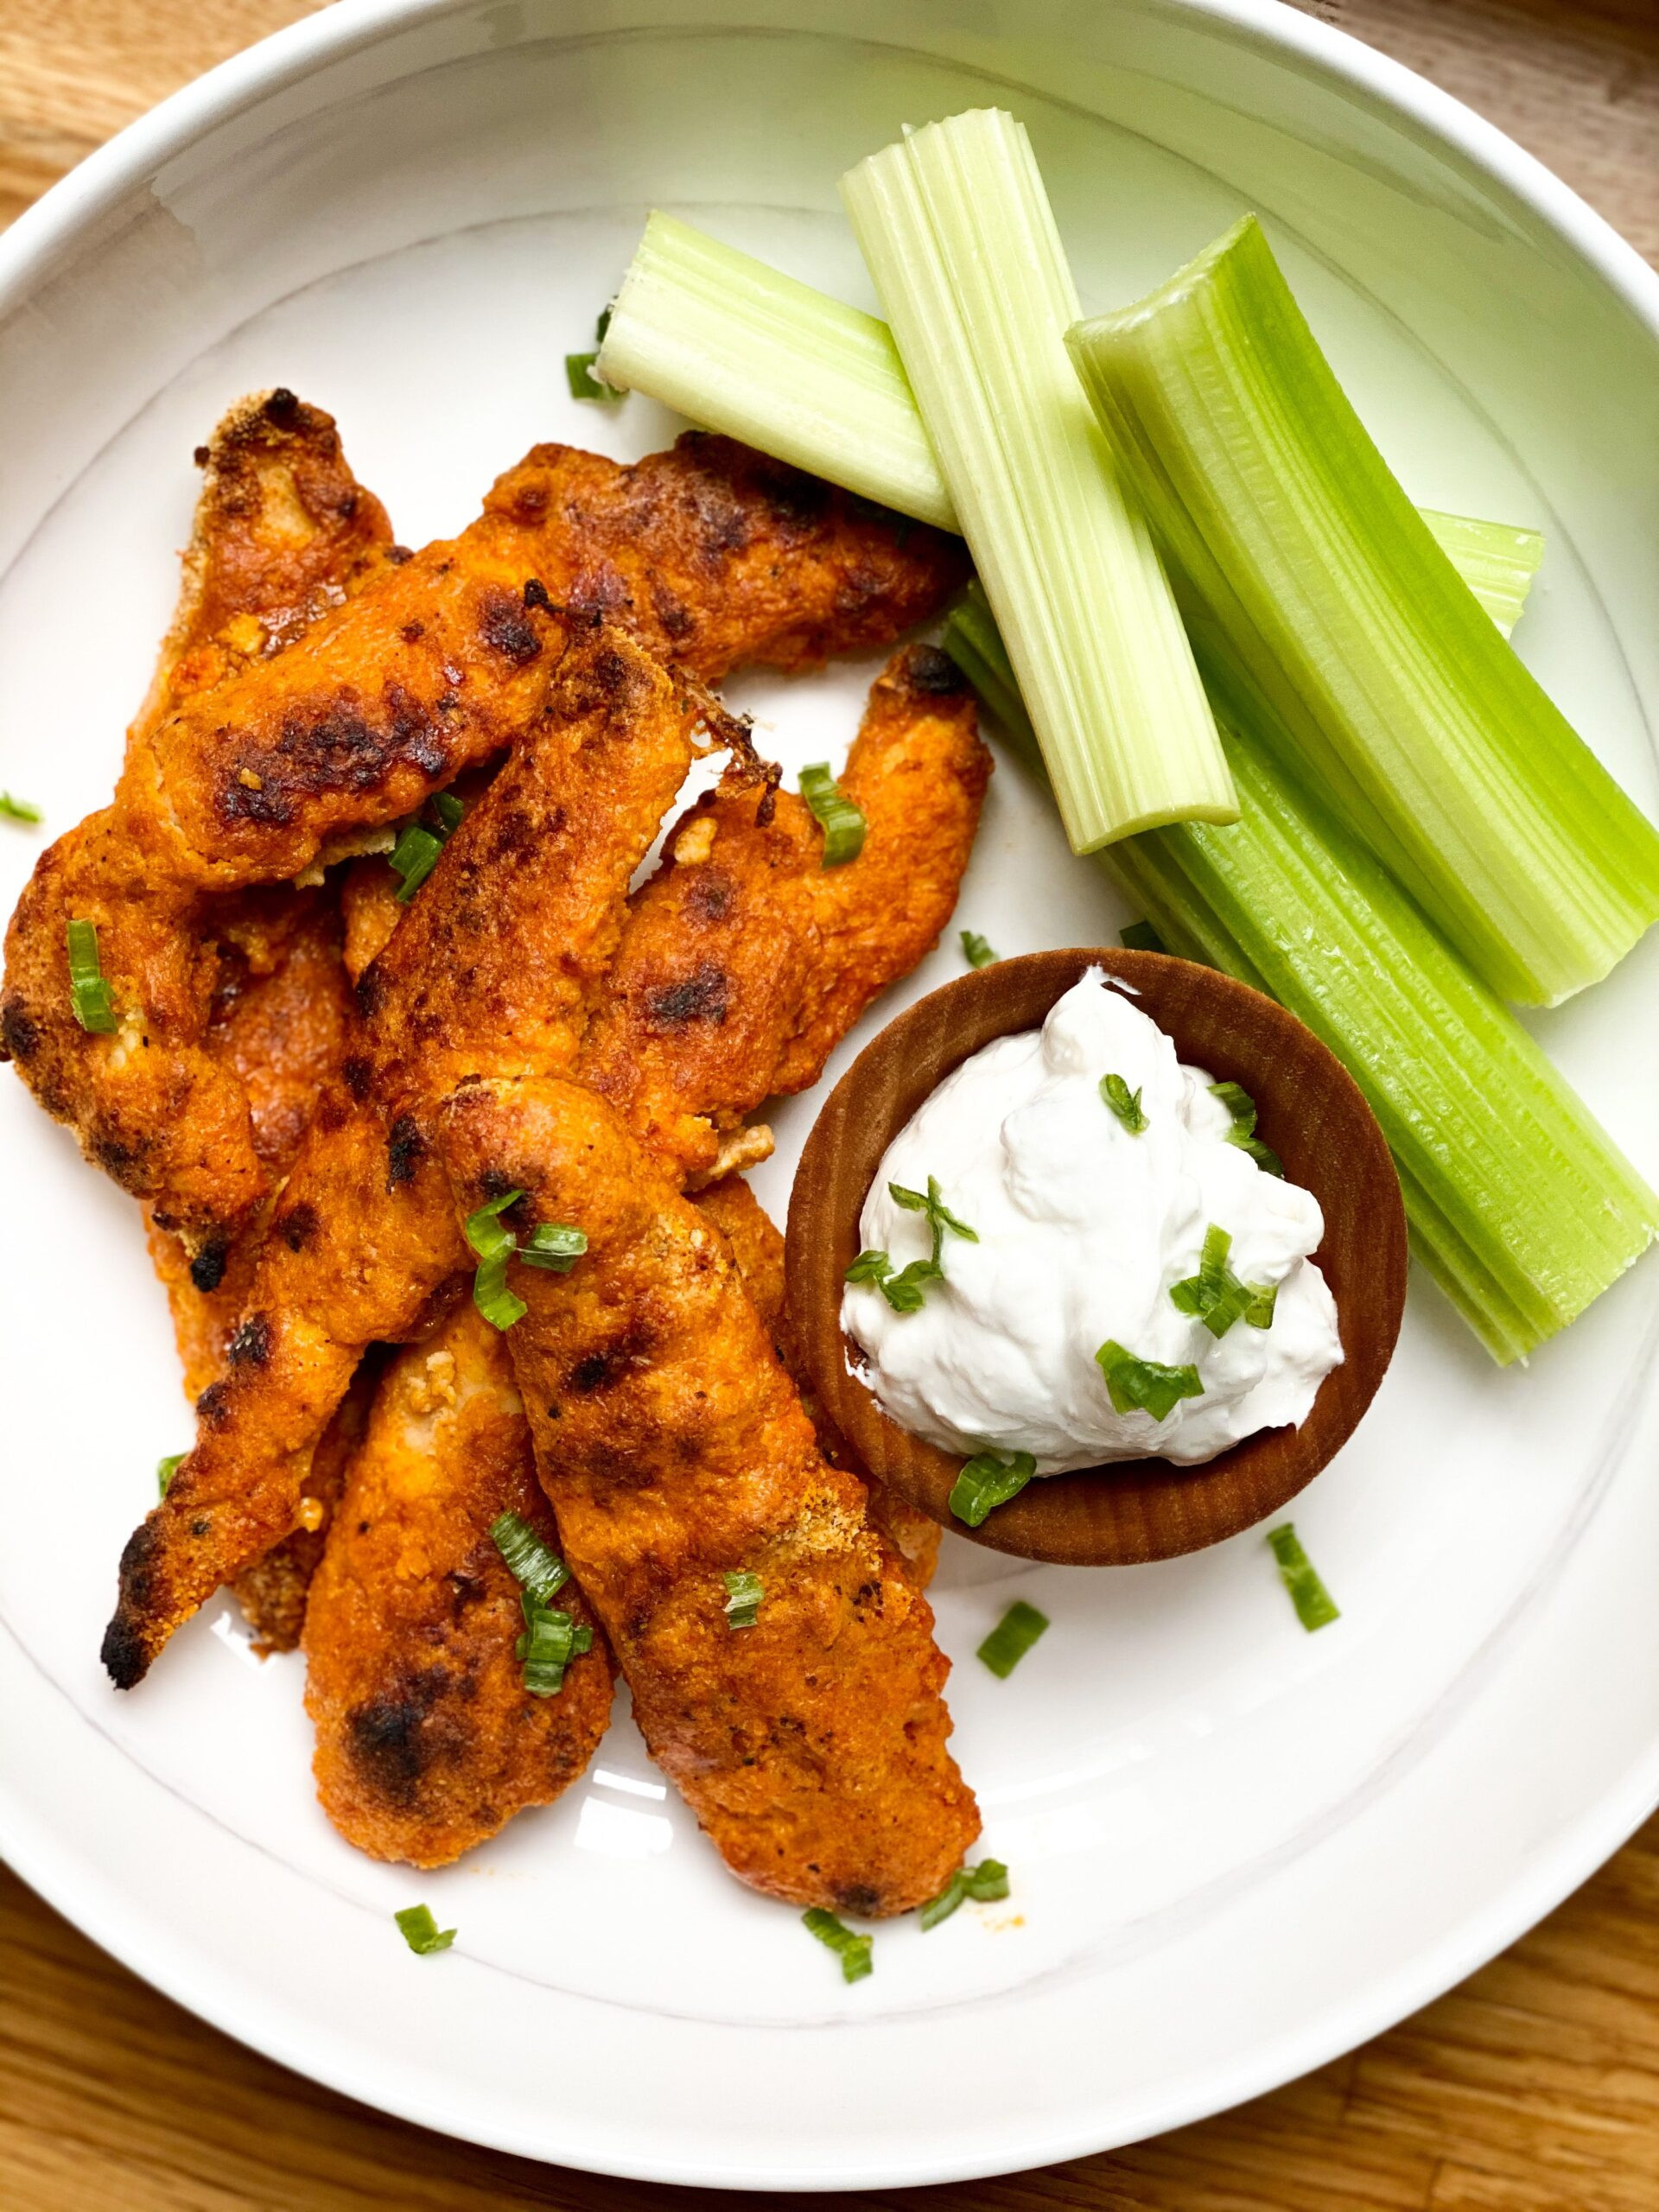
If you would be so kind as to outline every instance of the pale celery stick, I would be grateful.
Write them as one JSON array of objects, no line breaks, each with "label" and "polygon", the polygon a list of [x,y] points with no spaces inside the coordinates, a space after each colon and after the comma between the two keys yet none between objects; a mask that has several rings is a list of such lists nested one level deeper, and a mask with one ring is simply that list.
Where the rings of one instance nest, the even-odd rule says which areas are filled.
[{"label": "pale celery stick", "polygon": [[[613,307],[595,368],[602,381],[618,389],[643,391],[703,424],[919,519],[955,530],[955,514],[887,326],[664,213],[652,212]],[[836,468],[824,467],[826,432],[836,448]]]},{"label": "pale celery stick", "polygon": [[1603,976],[1659,916],[1659,836],[1497,633],[1363,429],[1309,330],[1254,218],[1248,218],[1138,306],[1077,325],[1067,341],[1103,424],[1173,561],[1274,713],[1271,733],[1294,780],[1329,796],[1484,979],[1505,997],[1551,1005]]},{"label": "pale celery stick", "polygon": [[[1505,1007],[1470,971],[1360,840],[1305,787],[1287,779],[1261,733],[1266,702],[1206,669],[1242,804],[1239,822],[1225,828],[1191,823],[1125,839],[1098,856],[1172,950],[1219,968],[1278,999],[1330,1046],[1363,1088],[1391,1147],[1402,1182],[1414,1250],[1499,1363],[1526,1356],[1577,1316],[1641,1255],[1659,1229],[1659,1200]],[[988,607],[972,594],[950,617],[945,642],[982,696],[1033,760],[1036,750]]]},{"label": "pale celery stick", "polygon": [[1185,818],[1230,820],[1236,812],[1230,776],[1185,634],[1144,518],[1128,504],[1066,353],[1063,334],[1077,312],[1075,290],[1024,129],[1001,111],[980,111],[925,127],[857,166],[842,181],[842,196],[886,311],[926,429],[1020,677],[1071,842],[1082,853],[1150,824]]},{"label": "pale celery stick", "polygon": [[[652,213],[613,310],[594,372],[608,387],[646,393],[695,421],[901,512],[954,531],[957,516],[887,325],[659,211]],[[1538,532],[1424,510],[1424,518],[1506,636],[1518,618],[1544,550]]]},{"label": "pale celery stick", "polygon": [[1422,518],[1461,576],[1506,639],[1510,636],[1520,618],[1544,555],[1544,537],[1536,531],[1481,521],[1420,507]]}]

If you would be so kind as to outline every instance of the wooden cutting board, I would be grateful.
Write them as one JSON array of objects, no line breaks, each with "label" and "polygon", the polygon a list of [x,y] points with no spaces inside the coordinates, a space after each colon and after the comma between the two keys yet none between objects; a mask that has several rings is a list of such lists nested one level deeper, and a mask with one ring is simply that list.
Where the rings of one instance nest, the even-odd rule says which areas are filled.
[{"label": "wooden cutting board", "polygon": [[[1001,2182],[844,2198],[842,2204],[903,2212],[1655,2212],[1659,2206],[1659,1819],[1568,1903],[1510,1951],[1436,2005],[1338,2063],[1229,2115],[1121,2152]],[[0,2205],[8,2212],[480,2212],[538,2204],[597,2212],[804,2202],[676,2192],[574,2175],[460,2145],[377,2115],[288,2074],[194,2020],[114,1965],[0,1869]],[[1491,118],[1573,183],[1652,258],[1659,262],[1659,0],[1307,0],[1308,9],[1419,69]],[[214,62],[308,11],[305,0],[0,0],[0,223],[8,220],[112,131]]]}]

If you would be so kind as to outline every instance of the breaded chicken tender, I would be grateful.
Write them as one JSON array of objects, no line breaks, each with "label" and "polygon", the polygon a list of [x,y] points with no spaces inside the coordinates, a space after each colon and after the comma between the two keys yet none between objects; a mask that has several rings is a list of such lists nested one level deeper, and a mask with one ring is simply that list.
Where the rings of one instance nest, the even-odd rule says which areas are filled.
[{"label": "breaded chicken tender", "polygon": [[[383,1378],[362,1446],[355,1452],[306,1611],[307,1707],[318,1732],[315,1767],[321,1802],[340,1834],[372,1856],[429,1867],[449,1863],[527,1808],[552,1802],[584,1770],[608,1722],[613,1669],[603,1632],[565,1668],[562,1689],[548,1698],[531,1694],[514,1646],[524,1626],[520,1590],[489,1532],[500,1514],[517,1514],[556,1552],[554,1519],[537,1482],[523,1407],[500,1337],[468,1306],[461,1306],[429,1340],[400,1351]],[[573,1581],[554,1600],[578,1627],[594,1623]]]},{"label": "breaded chicken tender", "polygon": [[850,863],[824,868],[823,830],[795,794],[721,791],[708,795],[678,823],[666,846],[671,860],[638,893],[631,928],[582,1054],[582,1077],[618,1105],[639,1135],[692,1184],[720,1169],[723,1139],[767,1096],[803,1090],[817,1080],[830,1051],[877,995],[914,967],[949,921],[975,836],[992,762],[978,734],[975,700],[950,660],[932,646],[914,645],[899,653],[878,679],[840,783],[868,823],[862,851]]},{"label": "breaded chicken tender", "polygon": [[[294,1077],[249,1093],[250,999],[273,969],[251,940],[284,933],[294,894],[276,889],[253,899],[215,900],[171,876],[130,812],[115,805],[91,816],[43,853],[8,928],[0,1044],[48,1112],[73,1124],[87,1156],[153,1206],[156,1226],[183,1235],[198,1288],[213,1290],[234,1232],[248,1222],[283,1161],[283,1132],[327,1038],[307,1045]],[[129,761],[143,754],[157,728],[200,695],[261,669],[315,621],[364,588],[388,559],[391,536],[383,507],[353,476],[331,417],[282,391],[238,404],[197,455],[204,473],[178,607],[150,690],[129,734]],[[137,980],[115,996],[121,1025],[112,1036],[82,1031],[71,1008],[64,930],[71,917],[94,924],[104,975]],[[284,994],[287,1044],[299,1021],[334,1022],[339,1001],[309,960],[305,988]],[[293,906],[296,917],[315,920],[326,903],[311,893]],[[230,1014],[227,990],[244,1003]]]},{"label": "breaded chicken tender", "polygon": [[[448,1863],[490,1837],[519,1810],[551,1802],[582,1772],[606,1725],[613,1663],[601,1628],[594,1652],[567,1672],[565,1691],[544,1703],[526,1692],[512,1648],[523,1624],[516,1590],[487,1532],[501,1512],[519,1514],[556,1553],[556,1529],[536,1477],[529,1433],[505,1339],[467,1305],[395,1358],[380,1384],[366,1442],[356,1452],[325,1541],[322,1560],[303,1613],[308,1708],[318,1732],[315,1769],[321,1806],[346,1839],[375,1857],[425,1866]],[[728,1234],[741,1274],[769,1330],[782,1315],[782,1240],[741,1179],[729,1178],[700,1194],[698,1208]],[[574,1621],[594,1624],[573,1580],[558,1598]],[[364,1369],[340,1414],[359,1404]],[[325,1460],[341,1422],[338,1415],[317,1458]]]},{"label": "breaded chicken tender", "polygon": [[898,519],[726,439],[692,431],[670,449],[626,467],[567,446],[539,446],[495,483],[480,516],[460,537],[429,545],[302,639],[302,648],[187,706],[149,733],[124,774],[120,801],[150,823],[170,876],[215,885],[292,877],[311,862],[331,831],[396,820],[474,763],[516,742],[538,714],[568,629],[601,620],[627,628],[650,650],[709,681],[748,662],[794,669],[891,639],[931,613],[965,574],[957,541]]},{"label": "breaded chicken tender", "polygon": [[[525,1194],[503,1217],[524,1235],[544,1222],[581,1227],[588,1249],[567,1277],[520,1268],[514,1286],[529,1309],[506,1336],[566,1558],[608,1632],[647,1744],[740,1879],[791,1902],[879,1916],[911,1909],[942,1889],[978,1832],[977,1808],[945,1746],[950,1724],[940,1694],[949,1666],[932,1642],[931,1611],[867,1516],[863,1484],[826,1461],[725,1245],[606,1102],[576,1084],[534,1078],[463,1084],[445,1108],[442,1145],[462,1212],[508,1189]],[[733,1575],[758,1577],[761,1599],[753,1627],[732,1625]]]},{"label": "breaded chicken tender", "polygon": [[[257,656],[281,651],[324,613],[364,587],[391,546],[385,511],[349,471],[332,419],[283,393],[234,406],[196,456],[204,474],[175,614],[139,723],[142,728]],[[281,885],[201,898],[194,908],[194,929],[217,964],[204,1047],[243,1087],[255,1155],[274,1183],[289,1172],[322,1084],[339,1065],[353,1010],[341,959],[342,927],[333,887]],[[226,1249],[191,1253],[145,1209],[152,1260],[168,1293],[188,1397],[194,1401],[218,1376],[245,1298],[258,1239],[257,1221]],[[239,1580],[238,1596],[264,1649],[292,1649],[321,1542],[320,1530],[302,1526]],[[306,1485],[306,1512],[324,1515],[367,1406],[365,1390],[349,1394],[316,1453]]]},{"label": "breaded chicken tender", "polygon": [[467,1075],[572,1066],[622,931],[628,883],[700,742],[728,741],[741,777],[756,773],[744,733],[621,632],[600,629],[572,645],[545,715],[448,842],[407,917],[358,984],[362,1035],[323,1096],[262,1245],[247,1309],[230,1340],[226,1372],[199,1401],[196,1446],[122,1555],[118,1605],[104,1642],[105,1663],[119,1688],[135,1683],[175,1627],[296,1525],[312,1453],[369,1342],[411,1340],[436,1319],[431,1305],[469,1262],[431,1146],[432,1119],[440,1098]]},{"label": "breaded chicken tender", "polygon": [[[354,1007],[342,957],[343,935],[337,900],[331,890],[273,887],[206,901],[219,970],[205,1046],[235,1077],[247,1100],[254,1151],[272,1178],[280,1181],[291,1170],[322,1088],[337,1071],[354,1024]],[[149,1208],[145,1209],[153,1262],[168,1291],[188,1393],[193,1402],[221,1371],[229,1338],[245,1306],[259,1242],[257,1222],[215,1258],[212,1283],[203,1287],[208,1271],[192,1261],[177,1236],[159,1227]]]},{"label": "breaded chicken tender", "polygon": [[[143,1198],[207,1266],[252,1218],[268,1190],[238,1084],[205,1047],[214,975],[193,926],[194,892],[296,877],[417,806],[461,771],[519,741],[542,714],[552,671],[571,629],[605,616],[705,678],[750,660],[790,668],[893,637],[933,611],[963,573],[961,548],[725,441],[689,433],[673,449],[626,467],[567,447],[540,447],[499,481],[471,529],[414,556],[372,548],[379,574],[281,652],[250,658],[211,687],[136,727],[114,806],[89,825],[80,849],[48,851],[12,918],[0,1038],[43,1106],[76,1127],[88,1156]],[[93,921],[120,1025],[113,1036],[86,1036],[70,1016],[63,920],[71,914]],[[365,494],[295,483],[299,508],[333,496],[340,528],[358,528]]]},{"label": "breaded chicken tender", "polygon": [[725,1237],[751,1303],[798,1390],[826,1460],[857,1476],[868,1490],[868,1518],[893,1543],[914,1587],[925,1590],[936,1567],[942,1530],[938,1523],[887,1486],[875,1483],[820,1403],[798,1347],[786,1308],[785,1239],[741,1175],[728,1175],[700,1190],[694,1202]]}]

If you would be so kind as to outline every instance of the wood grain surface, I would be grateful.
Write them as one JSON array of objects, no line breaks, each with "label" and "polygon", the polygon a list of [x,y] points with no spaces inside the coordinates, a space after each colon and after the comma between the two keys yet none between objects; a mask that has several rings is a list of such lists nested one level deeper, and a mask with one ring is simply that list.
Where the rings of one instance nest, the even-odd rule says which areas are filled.
[{"label": "wood grain surface", "polygon": [[[1655,2212],[1659,2206],[1659,1819],[1528,1938],[1439,2003],[1336,2064],[1230,2114],[1118,2153],[1003,2181],[835,2200],[895,2212]],[[0,1870],[0,2206],[11,2212],[485,2212],[519,2205],[624,2212],[810,2200],[721,2197],[596,2180],[455,2145],[367,2112],[247,2052],[137,1982]],[[1417,67],[1491,118],[1584,193],[1650,257],[1659,261],[1659,0],[1308,0],[1309,10]],[[309,10],[302,0],[0,0],[0,221],[7,220],[115,129],[215,61]]]}]

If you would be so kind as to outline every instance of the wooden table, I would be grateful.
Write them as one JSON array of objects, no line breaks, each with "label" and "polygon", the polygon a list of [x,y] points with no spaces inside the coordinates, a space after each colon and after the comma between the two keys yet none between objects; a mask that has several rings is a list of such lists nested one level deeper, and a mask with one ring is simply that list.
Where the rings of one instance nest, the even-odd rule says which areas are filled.
[{"label": "wooden table", "polygon": [[[1235,2113],[1124,2152],[1001,2182],[841,2200],[914,2212],[1156,2208],[1156,2212],[1655,2212],[1659,2196],[1659,1819],[1527,1939],[1444,1999],[1344,2060]],[[476,2212],[534,2204],[617,2212],[712,2202],[706,2196],[596,2180],[462,2146],[379,2117],[289,2075],[198,2023],[114,1965],[0,1869],[0,2203],[10,2212]],[[1659,0],[1306,0],[1311,10],[1398,56],[1490,115],[1578,188],[1655,261],[1659,261]],[[110,133],[215,61],[308,10],[306,0],[0,0],[0,221],[7,220]]]}]

